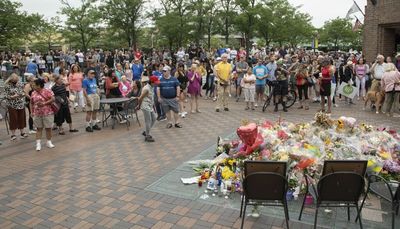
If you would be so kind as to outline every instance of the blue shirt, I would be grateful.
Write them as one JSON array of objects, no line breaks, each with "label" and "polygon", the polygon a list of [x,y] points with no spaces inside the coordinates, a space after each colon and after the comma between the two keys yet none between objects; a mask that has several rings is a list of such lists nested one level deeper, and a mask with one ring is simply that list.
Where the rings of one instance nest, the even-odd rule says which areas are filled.
[{"label": "blue shirt", "polygon": [[89,79],[87,76],[83,81],[82,86],[86,91],[87,95],[94,94],[98,93],[97,92],[97,85],[96,80],[94,77],[93,79]]},{"label": "blue shirt", "polygon": [[164,77],[163,76],[160,80],[159,89],[160,87],[160,96],[163,98],[169,99],[176,98],[177,96],[177,86],[178,88],[180,84],[176,77],[172,77],[172,76],[168,79],[167,79]]},{"label": "blue shirt", "polygon": [[266,83],[266,79],[258,79],[264,77],[267,73],[268,75],[268,69],[263,65],[258,65],[253,68],[253,73],[256,77],[256,85],[265,85]]},{"label": "blue shirt", "polygon": [[141,76],[144,70],[143,65],[139,64],[133,64],[132,66],[132,70],[133,78],[131,78],[135,81],[136,80],[140,80],[141,78]]},{"label": "blue shirt", "polygon": [[36,63],[30,62],[29,64],[28,62],[27,68],[27,72],[32,74],[35,75],[37,74],[38,67]]},{"label": "blue shirt", "polygon": [[153,73],[153,75],[158,77],[160,80],[162,77],[162,72],[158,71],[153,71],[152,75]]}]

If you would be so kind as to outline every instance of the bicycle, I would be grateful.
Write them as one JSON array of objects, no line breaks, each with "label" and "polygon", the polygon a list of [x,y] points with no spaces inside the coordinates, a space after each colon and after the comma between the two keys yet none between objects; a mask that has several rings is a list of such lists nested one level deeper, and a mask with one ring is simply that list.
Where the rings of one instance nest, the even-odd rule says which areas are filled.
[{"label": "bicycle", "polygon": [[[266,109],[274,99],[274,92],[275,88],[279,88],[280,86],[278,82],[279,81],[268,81],[268,86],[271,86],[272,89],[271,89],[263,106],[262,110],[264,113]],[[289,87],[286,104],[286,108],[291,108],[289,107],[293,106],[297,99],[297,95],[295,90],[294,90],[292,86],[289,86]]]}]

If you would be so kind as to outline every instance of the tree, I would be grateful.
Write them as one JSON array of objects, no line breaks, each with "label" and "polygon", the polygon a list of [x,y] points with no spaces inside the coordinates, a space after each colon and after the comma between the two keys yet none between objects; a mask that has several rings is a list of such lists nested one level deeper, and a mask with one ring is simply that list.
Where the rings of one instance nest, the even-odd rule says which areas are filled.
[{"label": "tree", "polygon": [[220,8],[221,6],[222,10],[220,10],[220,15],[222,19],[223,23],[223,34],[225,37],[225,41],[226,45],[228,44],[229,40],[230,30],[232,26],[234,19],[234,15],[235,17],[234,11],[236,7],[235,2],[234,0],[219,0],[220,2]]},{"label": "tree", "polygon": [[210,50],[211,47],[211,40],[213,32],[215,27],[215,23],[217,19],[217,10],[218,8],[214,0],[207,0],[205,3],[204,11],[205,19],[205,28],[207,36],[207,45]]},{"label": "tree", "polygon": [[235,25],[237,29],[243,33],[245,38],[246,43],[246,47],[247,59],[249,55],[249,53],[250,43],[253,38],[254,32],[254,26],[256,22],[257,19],[259,19],[258,9],[261,5],[257,4],[256,0],[236,0],[236,4],[239,6],[241,14],[238,15],[235,19]]},{"label": "tree", "polygon": [[259,10],[259,21],[258,19],[255,25],[256,31],[259,37],[263,38],[265,42],[266,47],[267,46],[270,44],[271,40],[270,34],[272,26],[273,26],[273,18],[272,13],[269,7],[266,7],[262,6]]},{"label": "tree", "polygon": [[61,12],[63,14],[67,17],[66,26],[64,32],[67,38],[72,42],[77,41],[80,46],[82,50],[86,52],[90,45],[93,40],[100,35],[101,14],[98,9],[95,5],[96,0],[81,0],[81,5],[78,7],[74,7],[66,0],[59,0],[63,5]]},{"label": "tree", "polygon": [[56,38],[57,34],[59,31],[61,21],[59,17],[55,16],[57,17],[53,17],[48,20],[43,21],[43,22],[39,29],[38,34],[39,32],[38,37],[40,37],[42,41],[43,40],[44,40],[49,50],[50,50]]},{"label": "tree", "polygon": [[345,45],[350,43],[356,38],[356,34],[352,30],[352,25],[350,21],[348,19],[344,18],[339,18],[339,17],[326,22],[325,23],[322,29],[320,36],[321,43],[327,43],[328,45],[333,44],[334,48],[336,51],[338,50],[340,45]]},{"label": "tree", "polygon": [[43,21],[42,17],[38,14],[29,14],[18,9],[23,5],[17,2],[13,2],[9,0],[0,0],[0,46],[5,46],[11,49],[13,49],[21,45],[25,38],[32,34],[36,32],[38,27]]},{"label": "tree", "polygon": [[136,49],[138,38],[139,31],[144,22],[141,19],[143,15],[145,0],[106,0],[101,7],[103,11],[103,15],[108,21],[109,26],[115,29],[122,31],[127,42],[129,47],[133,47]]}]

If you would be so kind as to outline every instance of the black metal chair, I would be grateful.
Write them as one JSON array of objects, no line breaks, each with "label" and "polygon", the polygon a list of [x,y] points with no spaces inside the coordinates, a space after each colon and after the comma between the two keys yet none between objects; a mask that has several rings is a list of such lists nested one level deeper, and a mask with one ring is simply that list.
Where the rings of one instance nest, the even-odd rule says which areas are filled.
[{"label": "black metal chair", "polygon": [[136,99],[131,99],[126,105],[125,109],[126,115],[132,117],[133,119],[133,115],[135,115],[137,123],[138,123],[139,127],[141,127],[141,126],[138,116],[136,108],[138,103],[138,100]]},{"label": "black metal chair", "polygon": [[[396,228],[395,227],[395,216],[399,214],[400,198],[400,183],[398,182],[393,182],[385,180],[383,177],[376,175],[369,175],[368,178],[368,183],[367,192],[365,195],[361,204],[361,208],[362,208],[366,199],[368,193],[370,192],[391,203],[392,221],[392,229]],[[358,218],[358,216],[356,220],[357,222]]]},{"label": "black metal chair", "polygon": [[[367,165],[367,161],[363,160],[325,160],[322,173],[322,177],[326,175],[338,172],[352,172],[364,177],[366,172]],[[306,193],[305,193],[302,205],[298,219],[301,220],[302,215],[307,195],[310,194],[312,195],[314,199],[317,199],[317,191],[316,187],[312,184],[312,178],[305,174],[304,173],[306,184]],[[350,207],[348,206],[347,210],[348,216],[348,220],[350,220]],[[361,207],[360,210],[361,212]]]},{"label": "black metal chair", "polygon": [[[314,223],[314,229],[318,228],[317,227],[317,223],[318,211],[320,207],[347,207],[348,211],[348,219],[350,219],[349,208],[351,207],[355,207],[357,212],[357,218],[359,218],[361,210],[358,205],[358,202],[363,191],[365,186],[365,182],[364,177],[354,172],[334,172],[336,173],[331,173],[324,176],[320,179],[317,186],[317,190],[316,209]],[[362,223],[360,218],[359,223],[361,229],[363,228]]]},{"label": "black metal chair", "polygon": [[277,206],[283,207],[284,209],[285,217],[287,228],[289,228],[289,214],[286,197],[286,193],[288,189],[288,182],[286,178],[286,162],[253,161],[246,161],[244,165],[243,191],[240,214],[240,217],[242,217],[241,228],[243,228],[247,205]]}]

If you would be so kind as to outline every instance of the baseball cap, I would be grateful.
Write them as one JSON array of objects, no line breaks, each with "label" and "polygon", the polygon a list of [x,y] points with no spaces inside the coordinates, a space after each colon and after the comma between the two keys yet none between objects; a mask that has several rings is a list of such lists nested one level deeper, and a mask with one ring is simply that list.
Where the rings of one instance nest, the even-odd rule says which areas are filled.
[{"label": "baseball cap", "polygon": [[158,77],[153,75],[153,76],[150,77],[150,82],[154,84],[158,84],[157,85],[161,82],[160,81]]},{"label": "baseball cap", "polygon": [[163,71],[170,71],[172,69],[168,66],[164,66],[163,69]]},{"label": "baseball cap", "polygon": [[216,60],[217,61],[221,61],[222,60],[221,57],[217,57]]},{"label": "baseball cap", "polygon": [[93,70],[89,70],[88,73],[88,75],[93,73],[93,74],[97,73]]}]

